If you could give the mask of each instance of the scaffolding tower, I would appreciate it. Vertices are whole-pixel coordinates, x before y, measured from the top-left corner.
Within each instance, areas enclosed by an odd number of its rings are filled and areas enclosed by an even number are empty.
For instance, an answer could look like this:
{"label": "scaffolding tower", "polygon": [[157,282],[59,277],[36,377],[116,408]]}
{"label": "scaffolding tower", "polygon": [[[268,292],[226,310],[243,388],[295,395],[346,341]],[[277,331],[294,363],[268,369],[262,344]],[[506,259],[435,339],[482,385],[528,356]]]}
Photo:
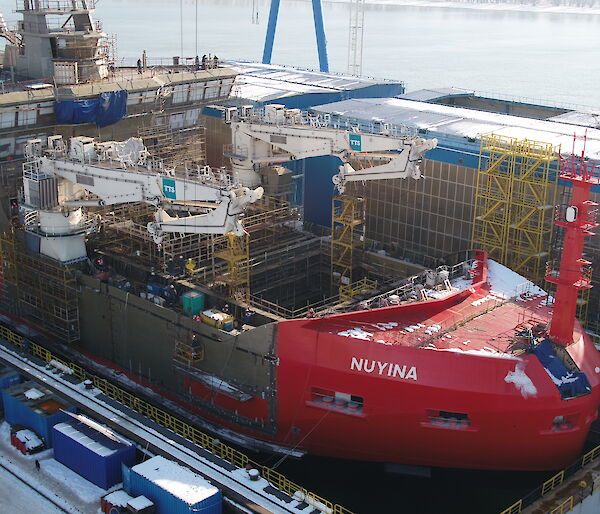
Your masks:
{"label": "scaffolding tower", "polygon": [[[170,124],[172,117],[180,117],[183,123],[186,119],[187,113],[158,112],[152,116],[149,125],[138,128],[138,134],[151,156],[162,161],[163,165],[168,168],[175,168],[179,166],[204,166],[206,159],[205,126],[196,124],[186,127],[172,128]],[[164,97],[159,94],[160,99]]]}
{"label": "scaffolding tower", "polygon": [[477,177],[472,243],[473,247],[486,250],[491,258],[509,267],[535,283],[541,284],[544,277],[545,265],[548,259],[553,227],[553,214],[556,201],[558,175],[555,166],[558,156],[558,147],[546,143],[491,134],[481,138],[479,166]]}
{"label": "scaffolding tower", "polygon": [[331,276],[333,290],[337,284],[341,297],[353,282],[354,255],[356,251],[364,245],[364,239],[366,211],[366,203],[364,198],[347,195],[333,196],[332,205]]}
{"label": "scaffolding tower", "polygon": [[68,344],[77,342],[80,338],[76,275],[73,270],[50,258],[29,254],[20,242],[16,240],[15,234],[5,234],[0,237],[3,280],[15,288],[17,293],[16,312],[12,309],[14,313],[38,323],[58,339]]}
{"label": "scaffolding tower", "polygon": [[240,303],[248,305],[250,300],[250,258],[249,245],[250,237],[246,231],[240,238],[231,232],[223,236],[216,239],[215,244],[214,256],[225,261],[227,266],[226,271],[217,281],[223,283],[227,286],[228,293],[228,297],[233,299]]}

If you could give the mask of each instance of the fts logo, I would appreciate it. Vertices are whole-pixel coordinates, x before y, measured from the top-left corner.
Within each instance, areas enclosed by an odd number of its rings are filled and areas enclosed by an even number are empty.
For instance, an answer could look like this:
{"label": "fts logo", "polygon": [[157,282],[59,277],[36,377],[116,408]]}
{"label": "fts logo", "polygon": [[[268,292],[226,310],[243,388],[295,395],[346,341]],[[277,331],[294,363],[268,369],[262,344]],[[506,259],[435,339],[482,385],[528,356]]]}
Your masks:
{"label": "fts logo", "polygon": [[349,134],[349,139],[350,149],[353,151],[361,152],[362,150],[362,144],[361,135],[357,134]]}
{"label": "fts logo", "polygon": [[171,199],[176,199],[176,185],[175,180],[171,179],[163,178],[162,181],[162,186],[163,192],[166,198]]}

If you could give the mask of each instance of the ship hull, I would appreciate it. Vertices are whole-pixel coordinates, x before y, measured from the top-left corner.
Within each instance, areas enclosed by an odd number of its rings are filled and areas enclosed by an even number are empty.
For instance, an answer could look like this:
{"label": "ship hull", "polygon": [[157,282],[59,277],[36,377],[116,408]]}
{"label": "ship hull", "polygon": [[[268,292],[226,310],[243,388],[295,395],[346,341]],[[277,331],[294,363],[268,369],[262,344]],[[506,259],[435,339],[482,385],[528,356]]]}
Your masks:
{"label": "ship hull", "polygon": [[[280,428],[310,452],[336,457],[427,466],[508,470],[552,470],[571,464],[581,451],[591,424],[597,418],[598,384],[594,379],[592,394],[564,401],[543,368],[535,358],[525,358],[527,374],[538,390],[535,395],[524,397],[514,385],[504,380],[521,360],[488,357],[374,344],[366,341],[348,341],[343,345],[321,333],[311,343],[307,334],[301,335],[302,329],[291,326],[280,330],[280,348],[281,362],[279,370]],[[350,413],[347,408],[324,406],[314,398],[314,390],[346,394],[363,399],[363,407],[359,414]],[[466,414],[469,422],[440,422],[439,414],[439,412]],[[582,338],[574,346],[579,354],[597,352],[589,340]],[[558,415],[568,419],[569,428],[555,429],[552,422]]]}

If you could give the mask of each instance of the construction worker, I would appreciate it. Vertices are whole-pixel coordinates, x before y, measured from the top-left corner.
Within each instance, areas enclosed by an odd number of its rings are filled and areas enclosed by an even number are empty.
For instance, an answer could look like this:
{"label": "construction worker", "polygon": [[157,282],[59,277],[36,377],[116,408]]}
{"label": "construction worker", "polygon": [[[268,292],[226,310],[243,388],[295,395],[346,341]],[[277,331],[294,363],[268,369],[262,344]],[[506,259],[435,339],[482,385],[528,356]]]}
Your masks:
{"label": "construction worker", "polygon": [[223,306],[222,311],[223,313],[228,314],[229,314],[229,306],[227,303]]}
{"label": "construction worker", "polygon": [[315,312],[313,308],[310,308],[307,314],[307,318],[314,318],[316,316]]}
{"label": "construction worker", "polygon": [[253,318],[254,314],[254,312],[250,309],[246,309],[244,313],[243,319],[243,323],[246,324],[250,324]]}
{"label": "construction worker", "polygon": [[186,269],[188,274],[192,274],[193,272],[196,267],[196,263],[195,262],[192,258],[188,258],[186,261],[185,265],[185,269]]}

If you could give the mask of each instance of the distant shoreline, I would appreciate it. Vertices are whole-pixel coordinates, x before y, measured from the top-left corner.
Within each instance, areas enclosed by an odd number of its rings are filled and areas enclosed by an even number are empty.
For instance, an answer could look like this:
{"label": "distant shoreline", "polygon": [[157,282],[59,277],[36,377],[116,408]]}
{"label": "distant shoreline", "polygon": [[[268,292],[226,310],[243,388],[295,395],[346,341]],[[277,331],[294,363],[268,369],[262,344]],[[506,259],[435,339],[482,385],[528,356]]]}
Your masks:
{"label": "distant shoreline", "polygon": [[[600,1],[594,0],[590,2],[579,2],[571,0],[563,0],[553,1],[543,0],[539,1],[533,0],[527,1],[517,0],[513,1],[499,0],[482,1],[477,0],[366,0],[366,9],[380,7],[432,7],[454,9],[465,9],[491,11],[527,12],[557,14],[585,14],[600,15]],[[332,3],[349,3],[349,0],[323,0]]]}

